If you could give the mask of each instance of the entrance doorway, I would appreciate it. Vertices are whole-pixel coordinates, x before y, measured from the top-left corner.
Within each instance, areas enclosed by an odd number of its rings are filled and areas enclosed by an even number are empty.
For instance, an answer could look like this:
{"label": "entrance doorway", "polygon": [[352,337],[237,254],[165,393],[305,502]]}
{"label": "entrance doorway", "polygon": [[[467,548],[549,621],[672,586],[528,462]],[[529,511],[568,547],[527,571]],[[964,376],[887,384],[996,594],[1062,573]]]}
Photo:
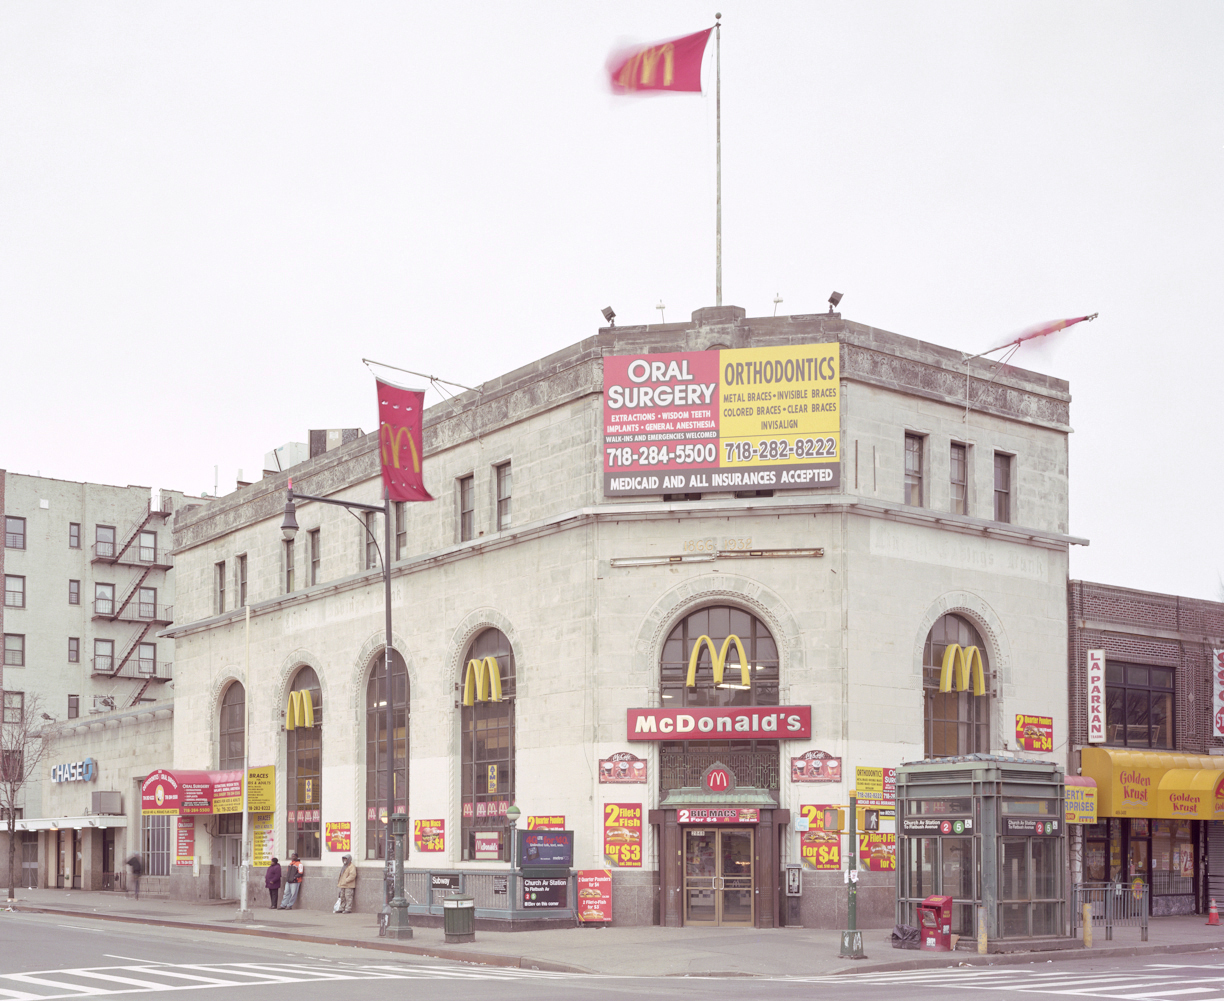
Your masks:
{"label": "entrance doorway", "polygon": [[753,926],[755,889],[754,850],[755,831],[751,828],[739,829],[702,829],[684,828],[684,924],[689,925]]}
{"label": "entrance doorway", "polygon": [[220,838],[222,855],[221,888],[220,899],[237,899],[239,894],[239,873],[241,836],[224,836]]}

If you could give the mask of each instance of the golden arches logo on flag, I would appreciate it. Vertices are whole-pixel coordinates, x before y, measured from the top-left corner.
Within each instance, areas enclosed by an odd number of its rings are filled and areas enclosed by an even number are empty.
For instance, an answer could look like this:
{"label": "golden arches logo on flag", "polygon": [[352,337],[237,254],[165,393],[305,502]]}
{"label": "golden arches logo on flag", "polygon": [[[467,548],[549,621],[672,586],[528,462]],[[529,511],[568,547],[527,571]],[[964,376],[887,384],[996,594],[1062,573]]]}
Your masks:
{"label": "golden arches logo on flag", "polygon": [[728,651],[733,644],[738,654],[742,686],[746,688],[751,687],[751,675],[747,657],[740,638],[733,634],[725,639],[720,650],[716,648],[712,639],[704,634],[698,638],[690,656],[686,683],[686,687],[694,687],[696,683],[696,671],[703,647],[708,647],[713,669],[713,679],[716,686],[722,684]]}
{"label": "golden arches logo on flag", "polygon": [[706,44],[713,29],[709,28],[694,34],[649,45],[618,50],[610,55],[607,64],[611,89],[617,94],[629,94],[654,91],[687,92],[700,92],[702,63]]}
{"label": "golden arches logo on flag", "polygon": [[315,726],[315,721],[312,697],[310,691],[290,691],[286,714],[286,730],[294,730],[297,726],[308,728]]}
{"label": "golden arches logo on flag", "polygon": [[380,441],[383,464],[392,466],[396,469],[407,468],[401,461],[405,442],[408,446],[412,472],[419,473],[421,468],[420,458],[416,443],[410,429],[402,426],[396,427],[385,421],[380,428]]}
{"label": "golden arches logo on flag", "polygon": [[495,657],[489,656],[482,659],[472,659],[467,662],[463,693],[463,706],[474,706],[476,701],[490,701],[499,702],[502,698],[502,689],[499,666]]}
{"label": "golden arches logo on flag", "polygon": [[407,389],[378,379],[376,383],[379,409],[379,439],[382,476],[386,496],[392,501],[427,501],[435,499],[425,489],[423,479],[423,430],[424,390]]}
{"label": "golden arches logo on flag", "polygon": [[952,691],[954,681],[956,691],[968,691],[972,679],[972,692],[976,697],[985,694],[984,666],[980,652],[976,646],[962,648],[957,644],[951,644],[946,649],[942,660],[939,691],[943,693]]}

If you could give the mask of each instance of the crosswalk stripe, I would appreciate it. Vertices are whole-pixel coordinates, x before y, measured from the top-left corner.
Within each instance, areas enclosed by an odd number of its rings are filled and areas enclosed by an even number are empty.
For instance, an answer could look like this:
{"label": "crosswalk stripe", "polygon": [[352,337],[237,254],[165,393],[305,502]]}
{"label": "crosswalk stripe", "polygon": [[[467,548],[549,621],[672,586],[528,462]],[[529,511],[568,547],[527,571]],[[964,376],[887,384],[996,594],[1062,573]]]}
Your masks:
{"label": "crosswalk stripe", "polygon": [[127,967],[132,971],[190,980],[218,986],[237,986],[242,985],[242,981],[231,979],[225,979],[185,973],[166,967],[159,966],[155,967]]}
{"label": "crosswalk stripe", "polygon": [[85,977],[129,985],[130,986],[154,989],[165,989],[165,985],[157,982],[138,979],[82,969],[73,969],[62,971],[73,976]]}
{"label": "crosswalk stripe", "polygon": [[36,1001],[44,996],[25,992],[0,988],[0,998],[4,1001]]}
{"label": "crosswalk stripe", "polygon": [[[69,990],[79,995],[93,995],[111,993],[108,989],[80,984],[66,983],[41,977],[35,974],[5,974],[2,979],[28,984]],[[54,971],[54,972],[71,975],[73,971],[69,970]]]}
{"label": "crosswalk stripe", "polygon": [[1201,993],[1212,993],[1220,988],[1212,988],[1198,987],[1175,990],[1167,990],[1160,988],[1147,992],[1118,996],[1129,1001],[1143,1001],[1152,999],[1155,994],[1163,998],[1178,995],[1183,995]]}

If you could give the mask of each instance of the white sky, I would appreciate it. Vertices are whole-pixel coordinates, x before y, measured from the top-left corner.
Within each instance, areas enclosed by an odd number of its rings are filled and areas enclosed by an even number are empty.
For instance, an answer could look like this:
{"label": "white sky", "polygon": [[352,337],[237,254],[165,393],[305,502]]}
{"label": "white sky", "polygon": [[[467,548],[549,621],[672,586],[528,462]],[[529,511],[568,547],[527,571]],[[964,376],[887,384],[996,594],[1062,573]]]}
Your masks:
{"label": "white sky", "polygon": [[375,425],[375,398],[363,354],[473,385],[594,333],[610,303],[622,324],[656,322],[661,298],[672,321],[713,302],[713,94],[614,99],[603,86],[603,60],[618,41],[672,38],[723,18],[724,300],[750,313],[817,312],[837,288],[846,318],[965,350],[981,350],[1038,321],[1100,311],[1100,320],[1073,328],[1050,358],[1015,360],[1072,381],[1072,532],[1093,542],[1071,552],[1073,576],[1214,599],[1224,564],[1222,393],[1224,292],[1224,7],[1221,3],[743,3],[294,3],[0,2],[0,320],[4,370],[0,465],[17,472],[198,491],[231,489],[239,467],[255,478],[265,452],[314,428]]}

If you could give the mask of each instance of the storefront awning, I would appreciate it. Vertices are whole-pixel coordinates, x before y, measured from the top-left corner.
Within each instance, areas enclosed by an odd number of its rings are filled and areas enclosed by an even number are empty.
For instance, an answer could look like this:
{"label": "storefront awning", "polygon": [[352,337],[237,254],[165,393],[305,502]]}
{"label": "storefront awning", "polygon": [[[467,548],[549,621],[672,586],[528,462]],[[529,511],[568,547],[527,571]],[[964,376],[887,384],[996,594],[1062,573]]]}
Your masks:
{"label": "storefront awning", "polygon": [[1224,761],[1217,757],[1110,748],[1086,747],[1081,751],[1081,772],[1095,780],[1098,788],[1098,817],[1136,817],[1208,820],[1224,819]]}
{"label": "storefront awning", "polygon": [[76,817],[42,818],[25,818],[16,820],[16,831],[28,831],[94,828],[98,829],[113,828],[123,828],[127,826],[127,817],[120,815],[87,815]]}

